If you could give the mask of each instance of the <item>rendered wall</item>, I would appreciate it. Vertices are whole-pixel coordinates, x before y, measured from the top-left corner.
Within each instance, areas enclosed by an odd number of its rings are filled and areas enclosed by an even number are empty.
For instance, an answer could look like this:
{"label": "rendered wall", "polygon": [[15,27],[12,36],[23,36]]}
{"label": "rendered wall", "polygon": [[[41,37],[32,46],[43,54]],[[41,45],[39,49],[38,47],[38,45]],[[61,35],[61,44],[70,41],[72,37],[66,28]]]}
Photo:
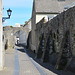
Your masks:
{"label": "rendered wall", "polygon": [[2,45],[3,47],[2,38],[3,33],[2,28],[2,17],[3,13],[2,9],[3,11],[2,0],[0,0],[0,69],[4,68],[3,67],[3,50]]}

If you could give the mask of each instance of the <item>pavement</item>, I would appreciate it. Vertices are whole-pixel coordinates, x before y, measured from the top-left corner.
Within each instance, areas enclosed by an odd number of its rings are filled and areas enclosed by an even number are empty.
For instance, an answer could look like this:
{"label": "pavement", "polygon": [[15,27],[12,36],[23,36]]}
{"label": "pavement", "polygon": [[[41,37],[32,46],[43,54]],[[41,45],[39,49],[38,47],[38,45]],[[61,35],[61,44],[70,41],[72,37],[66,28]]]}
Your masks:
{"label": "pavement", "polygon": [[4,65],[4,66],[3,70],[0,71],[0,75],[13,75],[14,69],[15,57],[15,50],[13,49],[9,49],[5,52],[5,56],[4,54],[5,58],[4,62],[5,60]]}
{"label": "pavement", "polygon": [[5,60],[4,69],[0,71],[0,75],[75,75],[75,74],[71,74],[70,72],[63,74],[61,71],[62,74],[59,73],[59,74],[55,72],[49,70],[43,66],[42,66],[36,62],[33,58],[28,55],[26,49],[25,49],[22,47],[15,46],[15,49],[9,49],[5,51]]}

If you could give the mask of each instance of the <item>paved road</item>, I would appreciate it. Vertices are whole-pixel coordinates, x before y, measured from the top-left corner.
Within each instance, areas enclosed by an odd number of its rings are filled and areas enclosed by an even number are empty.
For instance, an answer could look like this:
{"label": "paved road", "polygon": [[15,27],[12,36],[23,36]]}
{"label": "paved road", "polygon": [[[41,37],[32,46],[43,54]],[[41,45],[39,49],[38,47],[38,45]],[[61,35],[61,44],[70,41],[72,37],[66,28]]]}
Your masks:
{"label": "paved road", "polygon": [[[27,55],[26,51],[23,47],[19,47],[15,46],[15,49],[8,49],[5,53],[5,63],[4,68],[1,72],[0,70],[0,75],[57,75],[57,74],[43,67],[36,62],[30,57]],[[62,75],[64,74],[59,74]],[[64,75],[66,75],[65,73]],[[68,75],[70,75],[69,73]]]}
{"label": "paved road", "polygon": [[[16,73],[14,73],[14,75],[40,75],[40,72],[37,69],[34,64],[31,62],[31,60],[29,59],[29,56],[24,52],[23,47],[20,47],[20,48],[19,47],[16,47],[16,55],[17,55],[17,57],[15,56],[16,59],[15,63],[17,62],[18,65],[15,65],[15,67],[17,67],[17,68],[14,69],[17,70],[17,71],[13,71],[16,72]],[[19,73],[17,73],[18,71]],[[18,67],[19,66],[19,67]],[[18,70],[17,70],[18,69]]]}
{"label": "paved road", "polygon": [[4,68],[2,71],[0,71],[0,75],[13,75],[14,69],[15,57],[15,50],[13,49],[8,49],[5,53],[4,57],[5,55]]}
{"label": "paved road", "polygon": [[[58,75],[56,73],[54,73],[46,69],[33,60],[33,58],[29,57],[25,49],[23,47],[17,47],[16,45],[15,50],[16,50],[15,58],[16,60],[15,63],[19,64],[15,66],[15,71],[14,71],[14,75],[18,75],[19,74],[19,75]],[[16,71],[16,69],[19,71]],[[16,56],[16,55],[18,55]],[[16,67],[18,67],[16,68]],[[17,68],[18,68],[18,69]]]}

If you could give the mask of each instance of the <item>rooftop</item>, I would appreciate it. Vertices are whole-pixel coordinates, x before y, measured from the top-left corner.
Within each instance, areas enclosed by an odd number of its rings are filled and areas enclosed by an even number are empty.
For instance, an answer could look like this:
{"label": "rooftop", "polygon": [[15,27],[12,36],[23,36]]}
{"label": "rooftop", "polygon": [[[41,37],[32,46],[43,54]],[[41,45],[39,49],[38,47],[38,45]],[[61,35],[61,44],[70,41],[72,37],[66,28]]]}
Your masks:
{"label": "rooftop", "polygon": [[[46,12],[54,13],[58,13],[63,12],[64,9],[65,11],[65,7],[67,8],[69,8],[74,5],[75,5],[75,0],[34,0],[35,5],[35,9],[37,13],[42,12],[48,13]],[[65,6],[70,6],[68,7]]]}

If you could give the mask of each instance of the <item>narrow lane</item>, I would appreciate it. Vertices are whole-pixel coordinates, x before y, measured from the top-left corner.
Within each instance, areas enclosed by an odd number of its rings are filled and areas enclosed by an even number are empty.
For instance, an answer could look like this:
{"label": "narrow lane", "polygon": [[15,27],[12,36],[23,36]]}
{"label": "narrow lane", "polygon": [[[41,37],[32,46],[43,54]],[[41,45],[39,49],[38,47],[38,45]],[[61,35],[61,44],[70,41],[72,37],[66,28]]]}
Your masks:
{"label": "narrow lane", "polygon": [[[34,58],[32,58],[27,54],[26,49],[25,49],[22,47],[17,47],[16,45],[17,53],[18,58],[17,56],[18,60],[17,62],[19,62],[19,66],[18,68],[19,72],[18,73],[16,71],[17,75],[19,73],[19,75],[58,75],[52,72],[47,70],[35,61],[32,59]],[[16,66],[17,68],[18,65]],[[17,59],[16,58],[16,60],[17,60]],[[15,69],[16,69],[16,68],[15,68]]]}
{"label": "narrow lane", "polygon": [[[16,60],[19,60],[15,62],[19,62],[19,63],[16,63],[19,64],[19,68],[18,65],[16,66],[17,68],[15,68],[15,71],[17,71],[17,72],[15,72],[15,74],[14,75],[18,75],[18,73],[19,73],[19,75],[41,75],[41,74],[36,67],[31,61],[28,55],[26,54],[26,52],[25,52],[23,47],[16,47],[17,48],[17,53],[16,53],[18,57],[15,56],[16,57]],[[18,70],[16,70],[16,69],[18,69]],[[16,64],[15,64],[16,65]],[[18,72],[19,71],[19,72]]]}

